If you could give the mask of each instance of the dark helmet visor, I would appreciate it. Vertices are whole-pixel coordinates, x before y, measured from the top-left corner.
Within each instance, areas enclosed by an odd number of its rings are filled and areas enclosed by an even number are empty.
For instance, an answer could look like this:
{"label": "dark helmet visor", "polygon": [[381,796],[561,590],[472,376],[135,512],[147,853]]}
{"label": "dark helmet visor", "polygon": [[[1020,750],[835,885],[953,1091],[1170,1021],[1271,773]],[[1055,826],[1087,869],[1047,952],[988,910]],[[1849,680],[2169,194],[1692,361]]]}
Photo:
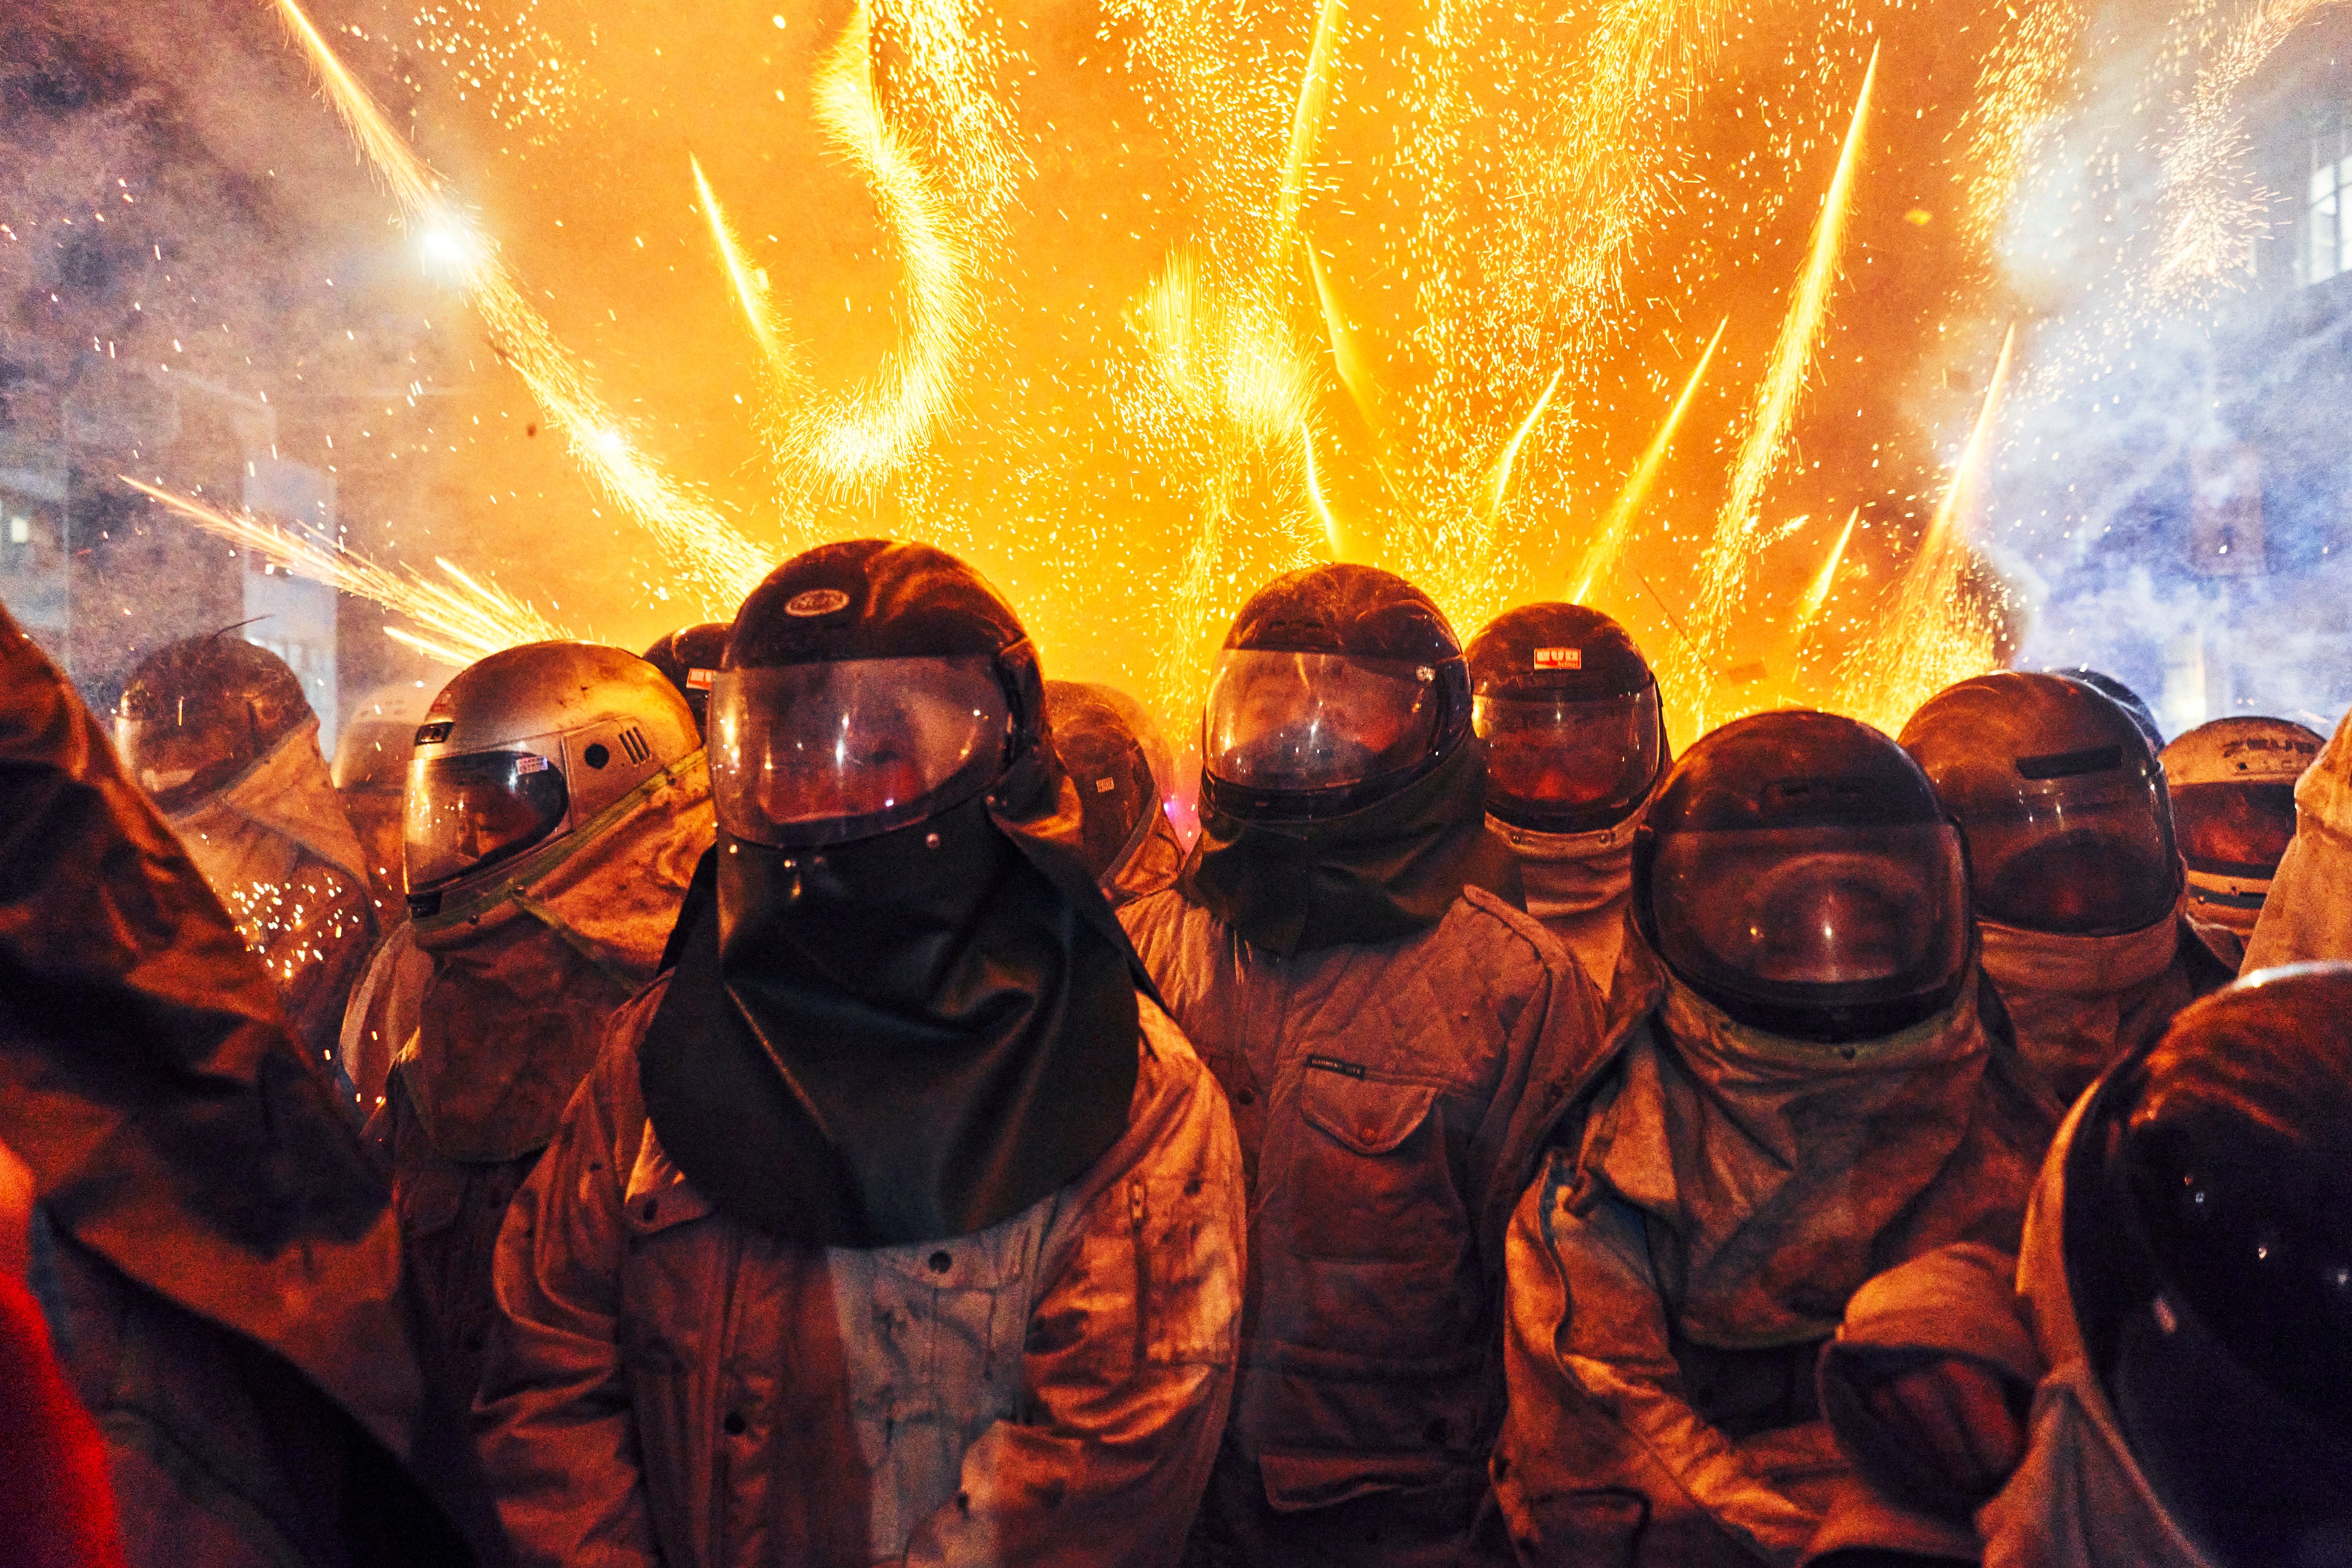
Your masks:
{"label": "dark helmet visor", "polygon": [[2170,791],[2175,833],[2189,868],[2204,874],[2261,880],[2272,877],[2296,830],[2293,780],[2259,783],[2219,782],[2179,786]]}
{"label": "dark helmet visor", "polygon": [[1474,728],[1487,744],[1488,810],[1517,826],[1541,831],[1588,831],[1622,822],[1646,798],[1659,773],[1663,743],[1655,685],[1637,694],[1602,698],[1537,700],[1485,695],[1474,698]]}
{"label": "dark helmet visor", "polygon": [[1794,1016],[1851,1012],[1945,991],[1967,962],[1969,919],[1958,835],[1947,824],[1917,823],[1859,827],[1832,825],[1674,832],[1658,836],[1652,873],[1652,904],[1662,957],[1704,994],[1743,998]]}
{"label": "dark helmet visor", "polygon": [[1206,702],[1203,766],[1212,779],[1254,790],[1304,793],[1342,790],[1415,770],[1426,763],[1434,744],[1443,700],[1433,667],[1408,661],[1287,651],[1227,650],[1220,657]]}
{"label": "dark helmet visor", "polygon": [[254,759],[249,731],[240,732],[222,724],[182,725],[171,717],[138,718],[118,716],[115,726],[117,748],[131,773],[164,812],[174,813],[190,809],[226,786]]}
{"label": "dark helmet visor", "polygon": [[508,748],[411,761],[405,801],[404,860],[407,886],[413,894],[438,889],[473,872],[516,856],[542,841],[564,823],[569,808],[568,789],[562,768],[552,757],[529,748]]}
{"label": "dark helmet visor", "polygon": [[2116,759],[2093,770],[2037,778],[2045,768],[2065,766],[2065,759],[2022,758],[2008,800],[1972,802],[1967,817],[1970,869],[1978,911],[1985,918],[2006,925],[2056,934],[2094,935],[2140,929],[2164,917],[2179,898],[2181,875],[2172,840],[2160,773],[2139,773]]}
{"label": "dark helmet visor", "polygon": [[709,737],[714,800],[719,825],[738,838],[780,848],[848,841],[917,821],[963,800],[995,780],[1004,768],[1012,725],[1009,703],[991,656],[967,655],[814,663],[720,672],[713,686]]}

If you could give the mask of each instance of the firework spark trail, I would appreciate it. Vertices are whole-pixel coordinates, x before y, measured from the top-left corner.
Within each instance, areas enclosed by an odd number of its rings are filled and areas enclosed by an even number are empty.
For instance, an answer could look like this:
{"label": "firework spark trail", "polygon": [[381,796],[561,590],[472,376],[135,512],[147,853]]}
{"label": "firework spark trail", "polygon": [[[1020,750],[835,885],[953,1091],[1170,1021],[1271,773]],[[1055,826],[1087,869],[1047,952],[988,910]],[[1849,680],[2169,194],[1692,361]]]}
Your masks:
{"label": "firework spark trail", "polygon": [[835,485],[866,488],[879,484],[915,455],[950,410],[956,395],[955,372],[977,324],[973,256],[960,241],[947,203],[910,146],[887,122],[876,92],[871,52],[869,4],[861,0],[818,74],[814,94],[815,119],[835,137],[868,181],[884,225],[897,241],[906,278],[906,341],[887,353],[880,370],[855,393],[807,422],[811,458]]}
{"label": "firework spark trail", "polygon": [[502,264],[462,217],[430,169],[388,122],[366,89],[346,68],[294,0],[276,0],[278,14],[309,57],[332,108],[367,160],[387,183],[407,223],[420,232],[463,235],[466,293],[492,331],[495,350],[522,377],[549,423],[565,434],[576,460],[612,501],[648,528],[661,547],[679,583],[698,589],[703,614],[725,620],[772,565],[768,556],[743,538],[709,497],[673,479],[633,446],[621,422],[523,296]]}
{"label": "firework spark trail", "polygon": [[385,635],[444,663],[461,668],[501,649],[540,641],[577,640],[574,632],[549,620],[530,603],[479,580],[437,557],[436,564],[456,583],[455,588],[425,578],[408,569],[389,570],[328,537],[297,527],[283,527],[241,512],[233,512],[121,476],[124,483],[208,533],[270,559],[293,574],[368,600],[425,628],[429,636],[384,626]]}
{"label": "firework spark trail", "polygon": [[1666,416],[1625,481],[1610,511],[1588,545],[1572,579],[1569,598],[1571,602],[1586,603],[1594,589],[1614,565],[1630,537],[1632,526],[1669,452],[1679,425],[1696,396],[1727,324],[1727,316],[1719,322]]}
{"label": "firework spark trail", "polygon": [[2165,206],[2152,277],[2158,293],[2191,303],[2210,295],[2231,277],[2245,274],[2254,242],[2265,227],[2262,210],[2265,193],[2253,188],[2244,162],[2250,147],[2236,106],[2237,94],[2247,79],[2304,21],[2344,0],[2261,0],[2229,33],[2214,60],[2201,72],[2162,159]]}
{"label": "firework spark trail", "polygon": [[702,208],[729,281],[772,377],[787,385],[795,383],[797,373],[785,324],[776,311],[764,270],[754,267],[746,256],[698,160],[689,156],[689,165]]}
{"label": "firework spark trail", "polygon": [[1978,79],[1977,97],[1962,120],[1967,141],[1961,227],[1964,238],[1979,246],[1990,246],[2009,214],[2045,123],[2053,116],[2073,75],[2074,53],[2086,23],[2082,0],[2023,0],[2000,35]]}
{"label": "firework spark trail", "polygon": [[1509,491],[1513,470],[1523,446],[1542,420],[1569,367],[1563,365],[1550,379],[1529,411],[1501,448],[1486,476],[1483,511],[1486,537],[1481,543],[1490,551],[1496,542],[1501,512]]}
{"label": "firework spark trail", "polygon": [[1835,281],[1878,56],[1874,45],[1814,232],[1810,254],[1756,397],[1713,539],[1701,566],[1700,614],[1690,651],[1696,656],[1678,671],[1687,707],[1703,730],[1711,684],[1707,672],[1716,664],[1740,601],[1759,525],[1756,508],[1783,452],[1828,314],[1829,297]]}
{"label": "firework spark trail", "polygon": [[1277,198],[1271,243],[1277,250],[1286,247],[1297,235],[1307,181],[1328,109],[1332,71],[1346,24],[1345,0],[1321,0],[1294,113]]}
{"label": "firework spark trail", "polygon": [[1969,440],[1924,534],[1917,552],[1872,637],[1858,646],[1846,663],[1844,697],[1851,710],[1892,735],[1920,705],[1948,684],[1992,669],[1993,633],[1985,613],[1966,599],[1964,582],[1974,558],[1965,537],[2011,371],[2016,335],[2013,324],[2007,333]]}
{"label": "firework spark trail", "polygon": [[1825,608],[1843,556],[1858,521],[1859,510],[1857,507],[1852,511],[1821,568],[1799,601],[1792,622],[1793,643],[1801,655],[1811,631]]}

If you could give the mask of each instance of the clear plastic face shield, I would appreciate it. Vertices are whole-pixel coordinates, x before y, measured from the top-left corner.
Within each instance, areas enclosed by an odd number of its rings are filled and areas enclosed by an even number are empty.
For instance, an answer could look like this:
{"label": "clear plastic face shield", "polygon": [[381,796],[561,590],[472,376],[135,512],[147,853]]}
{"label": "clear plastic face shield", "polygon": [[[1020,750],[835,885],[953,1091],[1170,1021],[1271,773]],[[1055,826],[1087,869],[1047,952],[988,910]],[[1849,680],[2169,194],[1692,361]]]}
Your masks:
{"label": "clear plastic face shield", "polygon": [[520,854],[563,826],[569,809],[568,789],[560,764],[561,740],[552,736],[517,746],[453,757],[417,759],[411,762],[405,800],[404,861],[407,888],[412,894],[432,892],[472,873]]}
{"label": "clear plastic face shield", "polygon": [[137,719],[118,714],[114,724],[117,749],[133,778],[166,814],[187,810],[228,783],[253,758],[249,737],[224,725],[187,726],[173,717]]}
{"label": "clear plastic face shield", "polygon": [[1311,653],[1229,650],[1221,655],[1208,695],[1203,732],[1203,766],[1213,779],[1249,789],[1299,794],[1341,790],[1412,770],[1425,761],[1433,745],[1443,700],[1433,667],[1410,662]]}
{"label": "clear plastic face shield", "polygon": [[2179,900],[2181,873],[2170,834],[2161,773],[2130,768],[2120,746],[2018,760],[2012,791],[2005,800],[1969,802],[1964,810],[1976,909],[1983,918],[2007,925],[2059,935],[2106,935],[2141,929],[2167,916]]}
{"label": "clear plastic face shield", "polygon": [[1864,1009],[1927,993],[1948,984],[1967,961],[1969,916],[1958,834],[1946,823],[1860,828],[1838,826],[1675,832],[1659,837],[1651,873],[1651,900],[1662,957],[1703,991],[1731,994],[1793,1010]]}
{"label": "clear plastic face shield", "polygon": [[1473,701],[1473,727],[1486,746],[1489,810],[1517,826],[1554,832],[1591,831],[1620,823],[1643,801],[1659,775],[1663,747],[1657,689],[1654,686],[1633,695],[1582,700],[1533,700],[1479,695]]}
{"label": "clear plastic face shield", "polygon": [[992,657],[974,655],[847,661],[720,672],[714,684],[709,712],[709,742],[714,799],[719,823],[734,837],[777,847],[803,847],[864,838],[921,820],[982,789],[1002,773],[1011,728],[1010,707]]}
{"label": "clear plastic face shield", "polygon": [[2263,783],[2220,782],[2181,785],[2170,790],[2174,831],[2188,868],[2203,874],[2261,881],[2271,879],[2296,830],[2293,779]]}

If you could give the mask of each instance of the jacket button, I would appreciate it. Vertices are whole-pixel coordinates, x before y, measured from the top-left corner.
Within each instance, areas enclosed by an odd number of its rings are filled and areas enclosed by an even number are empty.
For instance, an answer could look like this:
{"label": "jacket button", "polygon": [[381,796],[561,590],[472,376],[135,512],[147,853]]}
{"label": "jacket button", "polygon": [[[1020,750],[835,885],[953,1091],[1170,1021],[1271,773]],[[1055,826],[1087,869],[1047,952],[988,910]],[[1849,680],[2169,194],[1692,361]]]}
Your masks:
{"label": "jacket button", "polygon": [[1237,1103],[1242,1105],[1246,1106],[1254,1103],[1255,1097],[1254,1090],[1247,1088],[1243,1088],[1235,1096]]}
{"label": "jacket button", "polygon": [[740,1436],[745,1431],[748,1424],[745,1416],[740,1411],[730,1411],[723,1419],[721,1427],[729,1436]]}
{"label": "jacket button", "polygon": [[936,1273],[944,1273],[950,1270],[952,1266],[951,1255],[944,1249],[933,1252],[927,1260],[929,1268]]}
{"label": "jacket button", "polygon": [[643,1223],[651,1223],[655,1221],[658,1209],[657,1199],[648,1197],[644,1203],[641,1209],[641,1216]]}

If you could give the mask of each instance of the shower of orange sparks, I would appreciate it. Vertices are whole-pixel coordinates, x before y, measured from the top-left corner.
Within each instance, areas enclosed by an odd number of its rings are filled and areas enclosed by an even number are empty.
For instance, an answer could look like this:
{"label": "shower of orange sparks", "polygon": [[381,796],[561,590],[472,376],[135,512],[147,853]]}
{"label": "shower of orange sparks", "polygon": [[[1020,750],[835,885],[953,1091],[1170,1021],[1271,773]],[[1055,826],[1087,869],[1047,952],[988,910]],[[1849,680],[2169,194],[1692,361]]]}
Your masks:
{"label": "shower of orange sparks", "polygon": [[1964,598],[1964,580],[1973,559],[1964,536],[2011,370],[2015,341],[2014,325],[2008,330],[1972,431],[1908,570],[1873,635],[1850,655],[1843,682],[1848,709],[1890,734],[1896,733],[1916,708],[1947,685],[1993,668],[1993,631],[1981,610]]}
{"label": "shower of orange sparks", "polygon": [[[772,564],[769,555],[744,539],[708,497],[672,478],[630,443],[621,420],[612,412],[486,244],[465,246],[464,282],[469,298],[490,329],[499,355],[522,377],[549,423],[568,436],[574,457],[610,498],[650,530],[662,548],[679,583],[698,589],[704,614],[724,620]],[[278,14],[309,57],[331,106],[367,160],[387,183],[408,224],[418,232],[470,233],[437,177],[391,125],[364,87],[346,68],[294,0],[276,0]]]}
{"label": "shower of orange sparks", "polygon": [[1626,480],[1612,507],[1588,546],[1573,577],[1569,597],[1570,602],[1586,603],[1597,584],[1613,566],[1629,538],[1633,520],[1664,464],[1678,428],[1695,397],[1728,323],[1727,316],[1719,323],[1666,416]]}
{"label": "shower of orange sparks", "polygon": [[1828,313],[1829,298],[1835,279],[1879,54],[1874,45],[1814,232],[1810,254],[1755,399],[1712,543],[1701,565],[1699,615],[1686,659],[1674,669],[1687,708],[1704,731],[1714,668],[1730,632],[1729,619],[1740,601],[1760,528],[1757,506],[1782,455]]}
{"label": "shower of orange sparks", "polygon": [[573,632],[548,619],[530,603],[479,580],[438,557],[435,562],[457,586],[453,587],[424,578],[409,569],[389,570],[321,534],[268,522],[243,512],[232,512],[121,476],[124,483],[205,531],[268,558],[293,574],[368,600],[427,629],[425,635],[386,625],[385,635],[451,666],[463,667],[502,649],[541,641],[577,640]]}

